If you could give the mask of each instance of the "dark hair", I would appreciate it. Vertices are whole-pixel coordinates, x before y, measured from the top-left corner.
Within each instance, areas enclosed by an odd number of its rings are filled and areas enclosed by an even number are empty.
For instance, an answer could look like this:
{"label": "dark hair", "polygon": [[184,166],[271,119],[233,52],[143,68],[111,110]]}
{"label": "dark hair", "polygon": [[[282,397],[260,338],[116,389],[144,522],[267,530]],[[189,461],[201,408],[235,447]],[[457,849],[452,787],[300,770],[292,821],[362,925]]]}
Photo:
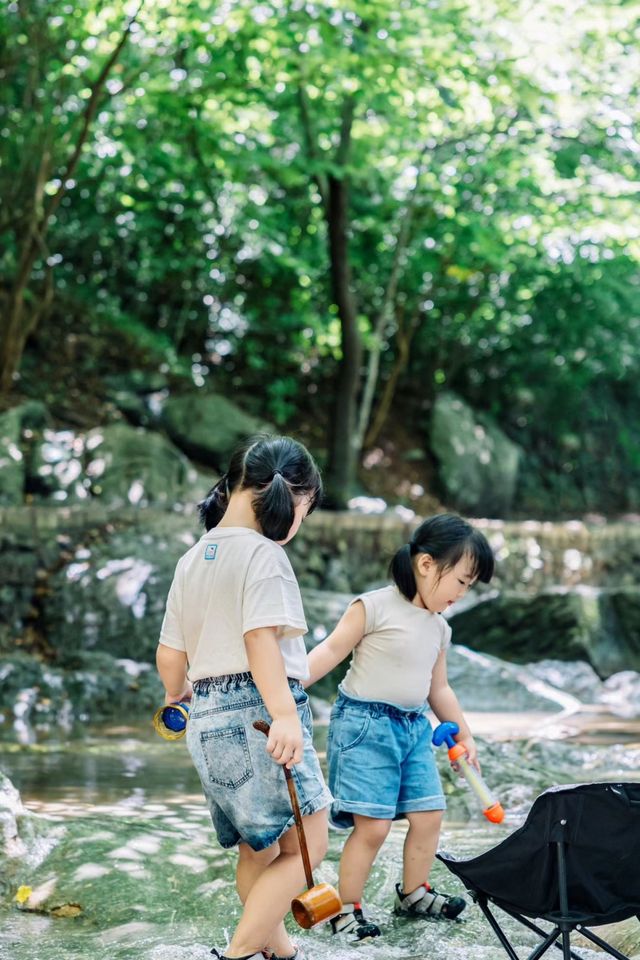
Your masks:
{"label": "dark hair", "polygon": [[414,556],[420,553],[427,553],[433,557],[440,575],[457,564],[466,554],[472,561],[472,578],[488,584],[494,572],[494,556],[490,546],[483,534],[459,516],[448,514],[440,514],[423,521],[415,531],[410,541],[397,551],[390,564],[390,573],[402,594],[409,600],[414,600],[417,590],[412,560]]}
{"label": "dark hair", "polygon": [[312,457],[303,445],[290,437],[262,435],[247,439],[234,450],[227,471],[198,505],[200,518],[208,531],[216,526],[225,514],[230,496],[233,492],[248,489],[256,490],[252,505],[263,535],[269,539],[277,541],[285,539],[294,521],[295,496],[309,496],[309,514],[315,509],[322,497],[322,485],[320,473]]}

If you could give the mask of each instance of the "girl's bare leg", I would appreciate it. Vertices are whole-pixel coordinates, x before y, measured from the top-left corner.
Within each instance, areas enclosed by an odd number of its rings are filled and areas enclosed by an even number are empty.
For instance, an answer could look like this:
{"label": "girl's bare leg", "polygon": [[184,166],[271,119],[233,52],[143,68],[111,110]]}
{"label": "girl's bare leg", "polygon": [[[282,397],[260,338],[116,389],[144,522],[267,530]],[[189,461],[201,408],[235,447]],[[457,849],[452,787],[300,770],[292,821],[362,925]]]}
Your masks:
{"label": "girl's bare leg", "polygon": [[[250,867],[251,858],[247,857],[247,862],[242,869],[242,882],[248,884],[254,869],[254,879],[247,892],[243,914],[227,949],[226,955],[231,958],[250,955],[268,946],[280,950],[281,944],[273,941],[273,937],[280,935],[284,929],[282,922],[290,908],[291,900],[304,889],[305,881],[298,840],[295,828],[291,828],[278,841],[279,853],[261,870]],[[311,865],[316,866],[324,857],[327,847],[327,811],[323,810],[303,818]],[[284,956],[291,945],[288,936],[282,944]]]}
{"label": "girl's bare leg", "polygon": [[[248,844],[243,843],[239,844],[239,854],[236,872],[236,886],[241,902],[244,904],[254,883],[264,870],[280,854],[280,847],[278,842],[263,851],[254,851]],[[295,949],[287,933],[283,922],[280,922],[269,937],[268,946],[277,956],[286,957],[293,955]]]}
{"label": "girl's bare leg", "polygon": [[435,857],[440,833],[443,811],[420,811],[406,814],[410,826],[405,838],[403,857],[403,881],[402,888],[405,893],[411,892],[427,880]]}
{"label": "girl's bare leg", "polygon": [[354,828],[346,842],[341,856],[339,876],[339,892],[343,903],[360,902],[369,873],[379,850],[387,836],[391,827],[392,821],[372,818],[354,814]]}

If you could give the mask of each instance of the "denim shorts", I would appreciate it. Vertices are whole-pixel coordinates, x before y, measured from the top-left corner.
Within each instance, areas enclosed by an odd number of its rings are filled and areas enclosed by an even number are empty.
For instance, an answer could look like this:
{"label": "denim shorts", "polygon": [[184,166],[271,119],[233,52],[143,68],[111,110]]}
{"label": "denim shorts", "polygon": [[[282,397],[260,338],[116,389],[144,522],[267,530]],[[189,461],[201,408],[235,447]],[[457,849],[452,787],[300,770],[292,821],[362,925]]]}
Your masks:
{"label": "denim shorts", "polygon": [[353,826],[353,813],[378,819],[400,819],[410,812],[444,810],[446,804],[431,742],[432,732],[431,724],[422,709],[407,709],[383,702],[359,700],[340,692],[331,713],[327,753],[330,790],[335,797],[329,814],[333,825],[346,828]]}
{"label": "denim shorts", "polygon": [[[271,719],[250,672],[196,681],[187,727],[187,744],[201,781],[220,845],[229,849],[243,840],[256,851],[267,848],[295,823],[283,768],[266,751],[267,736],[253,728],[253,722],[259,719],[270,723]],[[292,768],[301,814],[306,816],[329,806],[331,801],[312,742],[312,724],[308,698],[299,680],[288,680],[296,704],[304,735],[304,753],[302,761]]]}

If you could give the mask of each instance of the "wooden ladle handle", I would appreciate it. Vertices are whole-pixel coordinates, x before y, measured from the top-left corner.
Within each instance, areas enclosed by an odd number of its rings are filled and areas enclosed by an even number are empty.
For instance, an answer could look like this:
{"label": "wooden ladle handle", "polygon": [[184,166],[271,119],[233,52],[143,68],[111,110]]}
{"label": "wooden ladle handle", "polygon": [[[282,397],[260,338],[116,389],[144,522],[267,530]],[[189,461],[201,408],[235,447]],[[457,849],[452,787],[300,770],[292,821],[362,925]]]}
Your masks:
{"label": "wooden ladle handle", "polygon": [[[295,784],[290,770],[283,764],[284,772],[293,811],[307,885],[308,890],[312,888],[314,884],[308,851],[304,829]],[[268,737],[270,732],[270,726],[264,720],[258,720],[253,723],[253,727],[257,730],[263,733]]]}

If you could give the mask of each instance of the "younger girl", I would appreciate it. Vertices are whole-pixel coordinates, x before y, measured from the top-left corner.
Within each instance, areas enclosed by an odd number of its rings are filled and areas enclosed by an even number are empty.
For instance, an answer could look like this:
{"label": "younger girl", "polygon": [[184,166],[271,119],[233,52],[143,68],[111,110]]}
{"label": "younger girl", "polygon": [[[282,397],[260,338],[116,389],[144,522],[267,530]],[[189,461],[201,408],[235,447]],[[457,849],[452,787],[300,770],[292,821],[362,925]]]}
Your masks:
{"label": "younger girl", "polygon": [[[283,921],[292,899],[304,887],[304,873],[282,764],[293,770],[312,864],[317,866],[326,851],[328,793],[312,743],[310,709],[301,681],[309,676],[303,635],[307,630],[297,581],[282,545],[289,541],[321,498],[321,481],[316,465],[304,447],[288,437],[264,437],[246,443],[233,453],[229,469],[199,506],[207,532],[178,562],[168,598],[157,654],[158,669],[170,703],[193,696],[187,731],[187,744],[201,780],[219,842],[224,848],[238,846],[236,886],[244,911],[224,955],[213,949],[218,960],[302,957],[286,933]],[[252,726],[258,718],[271,724],[268,739]]]}
{"label": "younger girl", "polygon": [[483,534],[455,515],[437,515],[423,522],[392,560],[390,570],[395,584],[364,594],[354,600],[330,636],[309,654],[309,686],[353,652],[352,660],[332,711],[328,744],[329,785],[334,797],[330,817],[335,826],[354,827],[341,854],[339,890],[345,911],[331,922],[333,931],[357,940],[380,935],[380,928],[364,918],[360,903],[369,872],[394,819],[405,818],[410,822],[404,845],[402,883],[396,885],[396,913],[408,917],[442,917],[453,920],[465,907],[465,899],[438,894],[427,881],[435,854],[445,802],[431,743],[432,729],[426,714],[427,703],[438,719],[457,722],[460,732],[456,739],[464,744],[472,762],[476,762],[477,750],[455,694],[447,682],[446,654],[452,630],[441,613],[462,597],[475,580],[490,581],[495,559]]}

